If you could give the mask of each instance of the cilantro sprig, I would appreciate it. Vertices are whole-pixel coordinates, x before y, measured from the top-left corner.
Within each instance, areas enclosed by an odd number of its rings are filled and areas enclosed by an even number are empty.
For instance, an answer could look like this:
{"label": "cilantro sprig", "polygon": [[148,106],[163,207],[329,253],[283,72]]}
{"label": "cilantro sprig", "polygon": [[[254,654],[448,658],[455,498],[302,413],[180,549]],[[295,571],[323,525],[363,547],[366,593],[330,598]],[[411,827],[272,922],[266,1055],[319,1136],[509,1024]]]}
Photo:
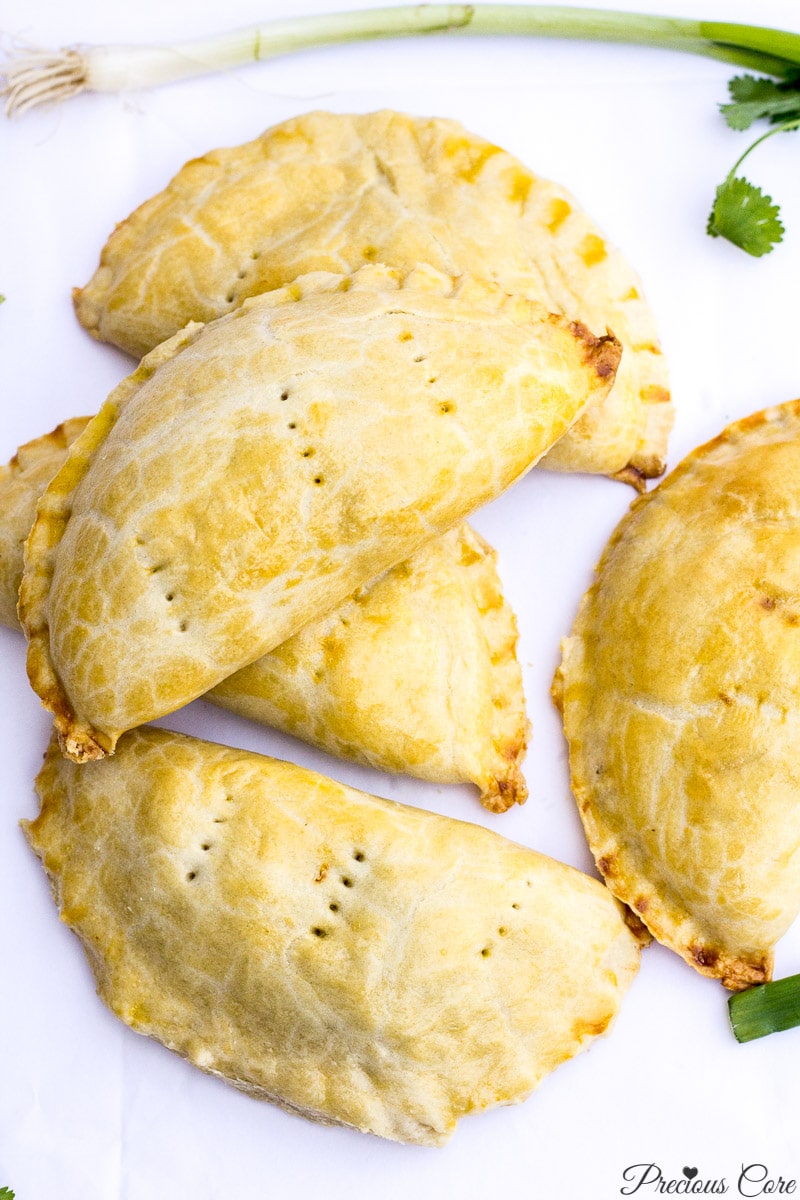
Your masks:
{"label": "cilantro sprig", "polygon": [[0,1187],[0,1200],[14,1200],[15,1192],[9,1188],[4,1186],[5,1187]]}
{"label": "cilantro sprig", "polygon": [[748,130],[756,119],[767,118],[774,122],[787,120],[800,115],[800,72],[796,72],[783,81],[746,75],[737,76],[730,80],[728,86],[732,103],[721,105],[720,109],[730,127],[735,130]]}
{"label": "cilantro sprig", "polygon": [[732,103],[719,106],[730,128],[741,131],[749,129],[755,120],[766,119],[774,126],[754,141],[740,157],[717,190],[706,231],[712,236],[725,238],[756,258],[769,253],[783,239],[784,229],[779,206],[759,188],[737,173],[742,163],[756,147],[774,134],[800,128],[800,72],[795,71],[782,81],[746,75],[734,77],[728,84]]}

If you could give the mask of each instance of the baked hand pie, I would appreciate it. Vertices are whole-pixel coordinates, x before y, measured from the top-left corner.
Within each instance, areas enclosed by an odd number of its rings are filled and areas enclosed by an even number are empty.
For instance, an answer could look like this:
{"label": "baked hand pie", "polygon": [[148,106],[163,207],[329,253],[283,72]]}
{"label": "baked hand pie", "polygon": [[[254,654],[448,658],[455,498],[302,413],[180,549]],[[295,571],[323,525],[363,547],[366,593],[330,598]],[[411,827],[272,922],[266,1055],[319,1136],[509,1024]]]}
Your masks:
{"label": "baked hand pie", "polygon": [[431,1145],[444,1143],[462,1115],[523,1100],[544,1076],[609,1028],[638,966],[639,944],[607,889],[592,878],[483,829],[363,794],[292,764],[146,727],[126,735],[113,758],[81,766],[62,759],[54,739],[37,782],[42,813],[25,831],[49,876],[62,917],[82,940],[102,998],[123,1021],[249,1094],[324,1123],[342,1124],[400,1141]]}
{"label": "baked hand pie", "polygon": [[800,911],[800,772],[797,762],[800,661],[800,401],[764,411],[731,425],[718,438],[690,454],[656,490],[637,500],[612,537],[568,639],[554,688],[569,743],[572,784],[593,853],[610,889],[639,915],[652,933],[703,974],[719,977],[728,988],[740,989],[771,978],[774,945]]}
{"label": "baked hand pie", "polygon": [[[474,782],[481,790],[481,802],[498,813],[527,798],[520,765],[526,749],[527,725],[520,667],[516,655],[516,621],[504,598],[491,547],[465,524],[425,545],[407,561],[361,589],[330,615],[312,622],[279,647],[213,688],[205,698],[335,753],[387,771],[403,772],[439,783]],[[68,421],[49,434],[21,447],[8,466],[0,469],[0,622],[18,628],[16,605],[23,564],[23,548],[41,493],[66,460],[68,447],[88,423],[89,417]]]}
{"label": "baked hand pie", "polygon": [[555,469],[620,475],[634,484],[663,472],[672,414],[666,372],[652,313],[644,301],[639,278],[564,189],[533,174],[514,157],[450,120],[418,118],[385,111],[360,116],[313,112],[279,124],[248,144],[214,151],[186,164],[165,190],[119,224],[103,250],[99,268],[85,288],[74,291],[77,316],[91,333],[139,357],[193,320],[210,321],[238,307],[245,298],[288,284],[309,271],[351,272],[374,260],[407,269],[424,260],[452,276],[467,271],[583,322],[597,334],[611,328],[625,349],[615,385],[548,454],[544,465]]}
{"label": "baked hand pie", "polygon": [[527,723],[520,665],[516,657],[517,621],[504,598],[495,567],[495,551],[474,531],[464,524],[420,548],[410,559],[358,591],[332,614],[312,622],[268,654],[219,683],[205,698],[245,716],[286,731],[335,755],[439,783],[472,782],[480,788],[482,805],[499,814],[528,797],[521,766],[527,744]]}
{"label": "baked hand pie", "polygon": [[65,753],[81,761],[111,752],[120,733],[183,705],[276,646],[497,495],[527,471],[591,402],[611,387],[620,345],[492,286],[420,268],[408,275],[375,266],[350,277],[318,275],[258,298],[206,327],[192,325],[146,357],[88,425],[44,495],[28,543],[18,614],[29,638],[28,671],[34,688],[55,717]]}

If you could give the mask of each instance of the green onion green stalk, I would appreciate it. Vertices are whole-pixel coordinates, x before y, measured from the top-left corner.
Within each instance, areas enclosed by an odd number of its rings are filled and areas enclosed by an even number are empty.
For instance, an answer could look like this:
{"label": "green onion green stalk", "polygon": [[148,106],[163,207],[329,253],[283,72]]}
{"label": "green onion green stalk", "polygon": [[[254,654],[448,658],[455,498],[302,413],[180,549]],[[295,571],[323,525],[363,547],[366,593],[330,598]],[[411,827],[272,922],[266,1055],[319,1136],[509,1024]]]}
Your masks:
{"label": "green onion green stalk", "polygon": [[625,43],[658,47],[702,55],[784,78],[800,65],[800,34],[748,25],[559,6],[489,4],[461,5],[421,4],[278,19],[210,37],[161,46],[112,46],[76,47],[53,51],[28,50],[10,61],[5,70],[6,110],[11,114],[70,97],[82,91],[124,91],[145,88],[263,60],[320,45],[427,34],[518,35]]}
{"label": "green onion green stalk", "polygon": [[729,1012],[732,1029],[737,1040],[743,1042],[754,1040],[775,1032],[786,1030],[800,1024],[800,975],[795,975],[780,980],[757,986],[729,997]]}

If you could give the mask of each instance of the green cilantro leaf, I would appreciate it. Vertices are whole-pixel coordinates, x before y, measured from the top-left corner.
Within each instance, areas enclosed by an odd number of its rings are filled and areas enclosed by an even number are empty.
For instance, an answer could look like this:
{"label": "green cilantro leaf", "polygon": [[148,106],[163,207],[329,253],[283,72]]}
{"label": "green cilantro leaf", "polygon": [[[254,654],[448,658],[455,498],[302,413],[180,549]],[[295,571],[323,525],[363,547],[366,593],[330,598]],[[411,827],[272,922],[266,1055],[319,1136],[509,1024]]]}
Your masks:
{"label": "green cilantro leaf", "polygon": [[725,238],[753,256],[760,257],[770,252],[783,238],[784,228],[779,218],[779,207],[773,204],[772,199],[742,177],[729,177],[717,188],[715,200],[708,222],[707,231],[711,236]]}
{"label": "green cilantro leaf", "polygon": [[2,1187],[0,1190],[0,1200],[14,1200],[15,1196],[15,1192],[7,1187]]}
{"label": "green cilantro leaf", "polygon": [[800,79],[797,74],[782,82],[767,78],[760,78],[750,75],[736,76],[728,82],[729,92],[733,103],[720,105],[720,110],[731,128],[737,130],[747,130],[755,120],[766,118],[772,121],[785,120],[800,117]]}

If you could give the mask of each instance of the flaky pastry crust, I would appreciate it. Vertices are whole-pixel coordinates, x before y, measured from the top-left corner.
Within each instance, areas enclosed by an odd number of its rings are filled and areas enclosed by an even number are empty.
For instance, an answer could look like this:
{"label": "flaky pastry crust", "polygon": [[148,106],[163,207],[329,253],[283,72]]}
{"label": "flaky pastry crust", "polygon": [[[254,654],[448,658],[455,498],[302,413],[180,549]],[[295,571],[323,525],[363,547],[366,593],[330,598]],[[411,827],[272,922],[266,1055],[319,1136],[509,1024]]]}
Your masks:
{"label": "flaky pastry crust", "polygon": [[192,325],[146,357],[136,372],[119,386],[71,449],[66,462],[44,494],[28,543],[18,612],[29,639],[28,670],[34,688],[54,715],[65,753],[81,761],[111,752],[120,733],[187,702],[270,650],[509,486],[535,463],[589,403],[609,390],[619,358],[619,344],[480,281],[450,279],[426,266],[409,274],[374,266],[351,277],[316,275],[262,296],[207,327]]}
{"label": "flaky pastry crust", "polygon": [[245,298],[288,284],[298,276],[316,270],[351,272],[372,261],[407,269],[424,260],[451,276],[467,271],[581,321],[600,334],[610,327],[625,349],[614,388],[548,453],[544,465],[555,469],[613,474],[641,489],[645,478],[663,473],[672,414],[666,370],[653,317],[634,271],[563,188],[535,175],[511,155],[451,120],[420,118],[384,111],[363,115],[312,112],[281,123],[245,145],[214,151],[185,165],[164,191],[144,204],[119,225],[103,249],[99,268],[85,288],[75,290],[76,313],[89,332],[140,357],[192,320],[209,321],[237,308]]}
{"label": "flaky pastry crust", "polygon": [[610,889],[637,913],[652,933],[698,970],[737,990],[771,978],[774,945],[800,910],[800,777],[797,765],[800,704],[800,401],[746,417],[688,456],[656,490],[637,500],[610,540],[568,639],[554,686],[570,748],[572,783],[592,850]]}
{"label": "flaky pastry crust", "polygon": [[444,1143],[462,1115],[523,1100],[544,1076],[609,1029],[638,966],[639,946],[609,892],[595,880],[483,829],[366,795],[292,765],[153,728],[126,734],[113,758],[81,766],[62,759],[54,740],[37,783],[41,815],[25,829],[45,867],[63,918],[82,940],[102,998],[122,1020],[244,1091],[308,1117],[426,1146]]}

